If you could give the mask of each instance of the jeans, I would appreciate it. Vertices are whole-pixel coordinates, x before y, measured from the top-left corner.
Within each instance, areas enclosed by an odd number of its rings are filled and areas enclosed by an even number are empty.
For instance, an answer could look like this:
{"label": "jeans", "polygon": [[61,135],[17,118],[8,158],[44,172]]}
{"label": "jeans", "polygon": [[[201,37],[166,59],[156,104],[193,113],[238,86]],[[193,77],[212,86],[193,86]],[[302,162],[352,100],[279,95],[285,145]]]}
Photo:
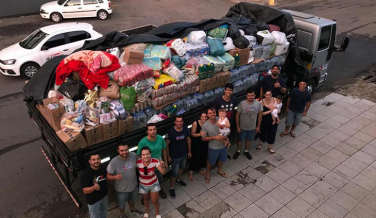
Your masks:
{"label": "jeans", "polygon": [[186,155],[180,158],[172,159],[172,164],[171,177],[176,178],[178,177],[178,174],[180,169],[184,169],[186,165],[187,156]]}
{"label": "jeans", "polygon": [[107,195],[101,199],[94,204],[92,205],[88,205],[89,212],[90,216],[90,218],[106,218],[108,203],[108,195]]}

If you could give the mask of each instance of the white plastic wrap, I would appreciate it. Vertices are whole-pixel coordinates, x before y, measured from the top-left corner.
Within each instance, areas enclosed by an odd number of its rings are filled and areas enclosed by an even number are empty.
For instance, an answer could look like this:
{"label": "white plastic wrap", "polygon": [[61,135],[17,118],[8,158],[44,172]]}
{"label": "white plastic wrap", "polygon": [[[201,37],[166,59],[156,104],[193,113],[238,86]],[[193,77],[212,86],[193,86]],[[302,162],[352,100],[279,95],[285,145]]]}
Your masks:
{"label": "white plastic wrap", "polygon": [[189,43],[196,44],[206,43],[206,33],[203,31],[192,31],[188,34],[187,38],[187,42]]}
{"label": "white plastic wrap", "polygon": [[248,39],[250,43],[249,46],[250,47],[251,47],[257,44],[257,41],[255,36],[248,35],[244,35],[244,37]]}
{"label": "white plastic wrap", "polygon": [[223,42],[223,44],[225,51],[229,51],[230,50],[235,49],[235,45],[233,44],[233,40],[229,37],[227,37]]}
{"label": "white plastic wrap", "polygon": [[271,34],[273,35],[275,39],[274,43],[278,45],[284,45],[288,42],[286,37],[285,33],[277,31],[273,31]]}
{"label": "white plastic wrap", "polygon": [[264,45],[271,44],[273,43],[275,39],[273,35],[267,30],[262,30],[264,31],[258,31],[257,34],[259,37],[263,37],[262,38],[261,44],[259,41],[260,44]]}

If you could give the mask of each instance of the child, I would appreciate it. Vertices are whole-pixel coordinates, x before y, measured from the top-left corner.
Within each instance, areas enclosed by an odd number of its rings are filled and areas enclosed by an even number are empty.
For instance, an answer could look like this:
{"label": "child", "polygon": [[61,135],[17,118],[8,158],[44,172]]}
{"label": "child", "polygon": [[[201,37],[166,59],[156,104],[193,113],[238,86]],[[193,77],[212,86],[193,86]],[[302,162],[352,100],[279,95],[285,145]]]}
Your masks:
{"label": "child", "polygon": [[279,94],[275,100],[275,103],[272,105],[277,108],[273,109],[272,114],[271,112],[273,121],[272,125],[274,125],[276,122],[277,124],[281,121],[280,120],[278,116],[278,114],[281,110],[282,106],[283,96],[280,95]]}
{"label": "child", "polygon": [[[220,133],[224,136],[227,136],[230,134],[230,123],[227,117],[226,116],[226,109],[224,108],[219,108],[218,111],[219,117],[217,123],[217,125],[219,128]],[[226,137],[225,141],[224,142],[224,146],[228,147],[227,148],[227,150],[230,146],[230,142],[228,138]]]}

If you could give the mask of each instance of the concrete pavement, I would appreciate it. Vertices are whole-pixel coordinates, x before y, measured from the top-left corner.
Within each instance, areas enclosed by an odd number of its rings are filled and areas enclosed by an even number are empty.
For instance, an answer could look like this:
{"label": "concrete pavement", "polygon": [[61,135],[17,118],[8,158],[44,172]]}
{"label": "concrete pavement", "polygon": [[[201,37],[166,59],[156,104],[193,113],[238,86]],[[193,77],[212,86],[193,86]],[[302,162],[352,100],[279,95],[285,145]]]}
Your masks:
{"label": "concrete pavement", "polygon": [[[211,184],[205,184],[205,177],[197,173],[193,181],[189,181],[185,173],[182,178],[188,184],[186,188],[176,187],[176,199],[160,199],[160,211],[162,216],[167,218],[190,217],[214,217],[261,218],[265,217],[282,218],[297,218],[302,217],[317,218],[321,217],[330,218],[369,218],[376,217],[376,104],[367,100],[348,97],[333,93],[322,99],[316,101],[312,104],[308,114],[297,128],[295,138],[288,136],[280,137],[279,135],[284,128],[284,118],[279,125],[275,146],[276,156],[269,155],[266,144],[260,153],[255,150],[256,142],[252,142],[251,153],[254,159],[248,160],[243,154],[236,160],[229,160],[224,165],[224,171],[228,176],[227,180],[216,173],[216,169],[211,171]],[[116,205],[112,203],[113,209],[108,212],[108,218],[117,217],[118,213]],[[137,210],[144,211],[143,207],[138,200],[137,205]],[[163,186],[166,191],[169,187],[169,181],[164,181]],[[234,153],[236,147],[232,146],[230,153]],[[154,217],[151,213],[148,217]]]}

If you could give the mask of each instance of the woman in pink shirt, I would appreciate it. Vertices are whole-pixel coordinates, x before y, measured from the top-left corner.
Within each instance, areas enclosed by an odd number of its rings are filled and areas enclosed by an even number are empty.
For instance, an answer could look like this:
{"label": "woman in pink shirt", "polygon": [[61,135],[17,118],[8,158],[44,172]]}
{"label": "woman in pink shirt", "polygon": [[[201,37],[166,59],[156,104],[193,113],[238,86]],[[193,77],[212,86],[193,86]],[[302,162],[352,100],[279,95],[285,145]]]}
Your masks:
{"label": "woman in pink shirt", "polygon": [[163,162],[151,157],[151,151],[149,147],[146,146],[141,149],[141,158],[137,160],[137,166],[139,170],[140,174],[139,179],[140,184],[139,185],[139,193],[141,193],[143,197],[146,210],[143,218],[147,218],[149,213],[149,199],[151,196],[151,200],[155,208],[155,212],[156,218],[162,218],[159,214],[159,200],[158,202],[159,197],[160,185],[157,177],[155,174],[155,167],[163,174],[167,173]]}

